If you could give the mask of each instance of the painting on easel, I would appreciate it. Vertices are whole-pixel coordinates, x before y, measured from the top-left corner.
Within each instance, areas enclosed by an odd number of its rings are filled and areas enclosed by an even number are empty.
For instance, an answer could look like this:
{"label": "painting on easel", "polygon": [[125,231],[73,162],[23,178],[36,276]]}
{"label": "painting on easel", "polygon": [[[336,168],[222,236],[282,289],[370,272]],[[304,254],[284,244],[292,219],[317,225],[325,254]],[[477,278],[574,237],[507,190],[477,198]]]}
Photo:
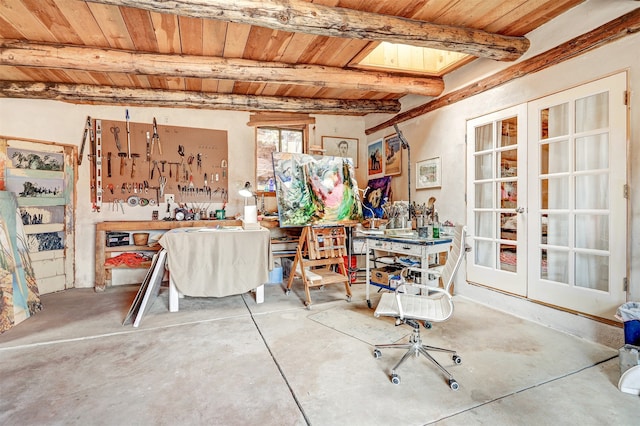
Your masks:
{"label": "painting on easel", "polygon": [[14,194],[6,191],[0,191],[0,333],[4,332],[42,309],[39,293],[26,242],[21,216],[17,206],[17,202]]}
{"label": "painting on easel", "polygon": [[336,223],[349,220],[359,220],[362,216],[362,210],[354,170],[353,160],[349,158],[275,152],[273,156],[274,171],[276,178],[276,192],[280,223],[280,227]]}

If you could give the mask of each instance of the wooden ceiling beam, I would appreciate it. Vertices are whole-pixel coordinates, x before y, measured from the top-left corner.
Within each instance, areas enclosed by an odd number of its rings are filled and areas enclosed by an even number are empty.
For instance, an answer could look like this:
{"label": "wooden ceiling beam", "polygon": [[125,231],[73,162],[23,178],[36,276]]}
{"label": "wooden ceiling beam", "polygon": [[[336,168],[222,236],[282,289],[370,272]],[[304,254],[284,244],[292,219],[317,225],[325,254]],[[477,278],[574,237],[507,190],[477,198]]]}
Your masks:
{"label": "wooden ceiling beam", "polygon": [[357,90],[404,94],[415,94],[425,96],[437,96],[443,92],[444,84],[440,77],[418,77],[381,72],[354,70],[306,64],[291,64],[205,56],[142,53],[123,50],[68,45],[37,43],[0,39],[0,65],[95,72],[116,73],[170,77],[214,79],[241,81],[304,85],[351,90]]}
{"label": "wooden ceiling beam", "polygon": [[204,2],[200,0],[86,0],[94,3],[143,9],[153,12],[247,24],[284,31],[336,37],[381,41],[454,51],[496,60],[511,61],[518,59],[529,47],[530,41],[524,37],[505,36],[476,29],[436,24],[412,19],[342,8],[326,6],[301,0],[208,0]]}
{"label": "wooden ceiling beam", "polygon": [[586,53],[592,50],[627,36],[640,32],[640,7],[595,29],[572,39],[544,52],[507,68],[495,74],[437,98],[424,104],[401,113],[388,120],[370,128],[365,129],[365,134],[369,135],[394,125],[415,118],[505,84],[511,81],[543,70]]}
{"label": "wooden ceiling beam", "polygon": [[151,107],[176,107],[244,111],[272,111],[350,115],[362,115],[372,113],[396,113],[400,111],[400,102],[393,100],[347,100],[273,97],[269,96],[256,96],[148,89],[137,89],[107,86],[83,85],[35,82],[0,81],[0,97],[15,98],[60,100],[79,104],[132,105]]}

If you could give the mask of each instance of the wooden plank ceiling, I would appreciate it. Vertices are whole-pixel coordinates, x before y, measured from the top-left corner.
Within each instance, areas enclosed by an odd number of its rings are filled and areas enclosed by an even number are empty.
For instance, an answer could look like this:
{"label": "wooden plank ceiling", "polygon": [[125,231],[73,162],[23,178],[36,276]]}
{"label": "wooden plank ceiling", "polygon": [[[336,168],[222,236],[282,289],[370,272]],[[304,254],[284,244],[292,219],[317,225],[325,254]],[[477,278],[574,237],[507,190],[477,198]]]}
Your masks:
{"label": "wooden plank ceiling", "polygon": [[[160,105],[242,110],[261,110],[363,114],[374,112],[398,112],[400,98],[409,92],[434,97],[443,90],[442,78],[433,76],[354,68],[354,61],[379,44],[406,30],[408,39],[423,25],[438,24],[446,27],[425,27],[426,36],[414,37],[417,44],[426,39],[436,47],[448,46],[451,50],[479,52],[476,56],[497,54],[487,48],[505,42],[512,57],[500,60],[514,60],[526,50],[528,43],[524,35],[584,0],[265,0],[208,1],[181,0],[171,1],[149,0],[0,0],[0,96],[61,99],[81,103]],[[335,25],[320,18],[341,19]],[[436,33],[445,35],[445,42],[436,40]],[[395,17],[410,18],[404,21],[392,21]],[[291,11],[304,11],[298,18]]]}

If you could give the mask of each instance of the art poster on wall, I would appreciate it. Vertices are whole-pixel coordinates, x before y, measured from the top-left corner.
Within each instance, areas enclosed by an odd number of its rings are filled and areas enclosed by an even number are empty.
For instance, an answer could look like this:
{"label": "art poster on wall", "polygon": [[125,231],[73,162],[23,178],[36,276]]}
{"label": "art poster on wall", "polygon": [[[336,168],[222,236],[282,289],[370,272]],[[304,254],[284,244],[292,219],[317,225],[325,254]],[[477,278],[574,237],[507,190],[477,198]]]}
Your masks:
{"label": "art poster on wall", "polygon": [[0,333],[4,332],[42,309],[39,293],[26,241],[21,215],[17,205],[15,194],[5,191],[0,191]]}
{"label": "art poster on wall", "polygon": [[274,173],[276,177],[276,193],[280,223],[280,227],[320,224],[330,224],[348,220],[359,220],[362,216],[362,211],[352,159],[340,157],[274,152],[273,157]]}
{"label": "art poster on wall", "polygon": [[391,200],[391,182],[392,178],[388,176],[380,178],[368,180],[367,187],[363,196],[363,214],[365,218],[383,218],[384,214],[384,206]]}
{"label": "art poster on wall", "polygon": [[369,179],[377,178],[384,176],[384,165],[385,165],[383,153],[384,152],[383,143],[383,138],[375,141],[368,144],[367,149],[368,175]]}

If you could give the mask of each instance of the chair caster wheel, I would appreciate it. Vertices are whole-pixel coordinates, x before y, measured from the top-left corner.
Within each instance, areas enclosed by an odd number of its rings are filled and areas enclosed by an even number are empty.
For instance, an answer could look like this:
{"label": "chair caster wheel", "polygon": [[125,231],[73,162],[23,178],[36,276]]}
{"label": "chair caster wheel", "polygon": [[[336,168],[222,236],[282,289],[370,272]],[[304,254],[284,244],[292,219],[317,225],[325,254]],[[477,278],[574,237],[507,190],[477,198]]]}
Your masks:
{"label": "chair caster wheel", "polygon": [[424,322],[424,326],[426,329],[430,329],[432,328],[432,324],[430,322],[426,321]]}
{"label": "chair caster wheel", "polygon": [[286,289],[285,291],[285,295],[289,296],[288,295],[292,292],[291,291],[290,289]]}
{"label": "chair caster wheel", "polygon": [[448,383],[451,389],[454,390],[454,391],[459,389],[459,384],[453,379],[449,379]]}
{"label": "chair caster wheel", "polygon": [[378,358],[382,357],[382,354],[380,350],[378,349],[374,349],[373,354],[374,358],[378,359]]}
{"label": "chair caster wheel", "polygon": [[391,381],[392,383],[397,385],[400,384],[400,377],[396,374],[395,373],[391,375]]}
{"label": "chair caster wheel", "polygon": [[306,309],[310,311],[311,309],[311,304],[307,302],[305,302],[305,305]]}
{"label": "chair caster wheel", "polygon": [[352,301],[352,297],[351,296],[347,296],[346,300],[347,302],[351,302]]}
{"label": "chair caster wheel", "polygon": [[456,355],[453,355],[452,359],[455,364],[461,364],[462,361],[460,356]]}

